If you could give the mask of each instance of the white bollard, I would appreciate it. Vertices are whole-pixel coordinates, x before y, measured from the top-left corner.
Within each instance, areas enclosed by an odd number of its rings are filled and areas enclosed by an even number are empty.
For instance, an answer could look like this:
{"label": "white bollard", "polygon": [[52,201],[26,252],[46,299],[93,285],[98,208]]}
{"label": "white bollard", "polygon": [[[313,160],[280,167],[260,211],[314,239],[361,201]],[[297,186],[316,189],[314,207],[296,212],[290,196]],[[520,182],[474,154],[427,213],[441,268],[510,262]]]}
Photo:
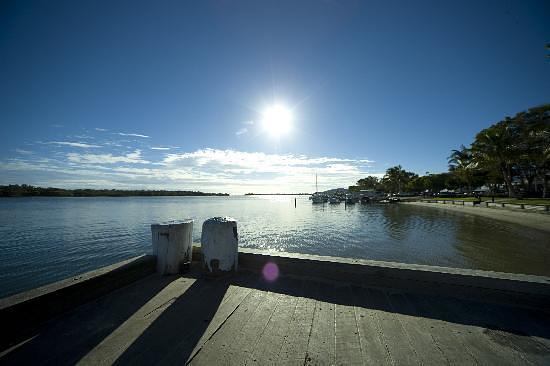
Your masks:
{"label": "white bollard", "polygon": [[157,256],[157,272],[163,275],[168,274],[176,274],[188,270],[192,259],[192,242],[193,220],[185,220],[171,222],[164,224],[152,224],[151,227],[152,236],[153,254]]}
{"label": "white bollard", "polygon": [[206,220],[203,224],[202,228],[201,243],[202,260],[203,266],[210,274],[217,274],[232,271],[237,271],[238,263],[238,244],[237,221],[229,217],[217,217]]}

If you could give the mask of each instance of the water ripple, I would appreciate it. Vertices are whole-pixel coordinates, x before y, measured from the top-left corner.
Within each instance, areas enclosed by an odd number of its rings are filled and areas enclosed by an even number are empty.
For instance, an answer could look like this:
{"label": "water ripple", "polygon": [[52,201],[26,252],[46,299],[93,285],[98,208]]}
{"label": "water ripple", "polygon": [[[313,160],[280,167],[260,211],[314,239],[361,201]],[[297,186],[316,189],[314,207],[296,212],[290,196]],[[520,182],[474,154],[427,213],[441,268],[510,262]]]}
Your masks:
{"label": "water ripple", "polygon": [[298,197],[298,204],[294,209],[294,197],[150,197],[128,198],[30,198],[0,199],[0,297],[15,293],[151,251],[150,223],[189,218],[195,219],[193,238],[196,243],[200,241],[202,221],[210,217],[224,215],[235,217],[238,221],[240,246],[254,248],[294,252],[424,264],[550,275],[546,264],[550,258],[550,246],[546,234],[497,221],[434,209],[399,205],[356,205],[351,207],[343,205],[313,205],[304,197]]}

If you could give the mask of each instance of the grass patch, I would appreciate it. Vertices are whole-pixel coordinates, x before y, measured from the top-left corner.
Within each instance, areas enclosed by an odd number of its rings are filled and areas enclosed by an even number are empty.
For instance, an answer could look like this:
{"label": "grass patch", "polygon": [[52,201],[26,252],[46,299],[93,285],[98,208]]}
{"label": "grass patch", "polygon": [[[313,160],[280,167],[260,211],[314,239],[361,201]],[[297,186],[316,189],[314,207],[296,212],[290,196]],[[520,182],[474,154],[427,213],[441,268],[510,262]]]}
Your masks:
{"label": "grass patch", "polygon": [[[468,202],[477,201],[478,199],[474,197],[431,197],[426,199],[430,200],[434,200],[451,201],[464,201]],[[487,201],[487,200],[491,201],[491,197],[481,197],[482,202],[483,201]],[[495,198],[496,202],[497,198]]]}
{"label": "grass patch", "polygon": [[523,199],[506,199],[505,203],[519,204],[523,204],[530,205],[528,204],[537,205],[550,205],[550,199],[532,198],[525,198]]}

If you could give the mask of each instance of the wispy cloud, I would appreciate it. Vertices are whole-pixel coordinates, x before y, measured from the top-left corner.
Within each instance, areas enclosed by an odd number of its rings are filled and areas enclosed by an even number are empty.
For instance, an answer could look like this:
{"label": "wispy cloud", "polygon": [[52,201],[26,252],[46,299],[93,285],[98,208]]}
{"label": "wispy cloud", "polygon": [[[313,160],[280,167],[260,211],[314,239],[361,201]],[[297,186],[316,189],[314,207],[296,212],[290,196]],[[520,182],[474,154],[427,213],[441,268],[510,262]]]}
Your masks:
{"label": "wispy cloud", "polygon": [[96,128],[98,127],[94,128],[96,131],[104,132],[108,131],[108,129],[100,128]]}
{"label": "wispy cloud", "polygon": [[351,163],[356,164],[361,163],[372,162],[363,158],[362,160],[332,157],[322,157],[312,158],[304,155],[286,154],[268,154],[260,152],[244,152],[230,149],[224,150],[207,148],[198,150],[194,152],[177,154],[169,154],[165,155],[164,162],[169,163],[180,161],[192,161],[198,165],[212,164],[213,163],[228,166],[232,166],[247,167],[257,169],[276,167],[303,166],[308,166],[323,165],[341,163]]}
{"label": "wispy cloud", "polygon": [[55,185],[69,187],[139,188],[154,189],[187,189],[217,192],[242,193],[251,192],[265,193],[272,192],[310,192],[314,190],[315,173],[319,178],[319,189],[325,189],[348,186],[367,175],[380,174],[370,167],[371,161],[363,158],[358,159],[324,156],[319,157],[293,154],[273,154],[208,148],[187,152],[177,153],[165,150],[172,147],[155,146],[150,148],[164,152],[159,158],[144,157],[140,149],[128,150],[122,153],[111,152],[100,154],[71,152],[43,151],[46,156],[42,156],[38,151],[32,154],[19,153],[17,158],[0,160],[0,183],[24,181],[33,184]]}
{"label": "wispy cloud", "polygon": [[144,138],[150,138],[150,136],[145,135],[141,134],[131,133],[125,133],[119,132],[118,135],[123,136],[137,137]]}
{"label": "wispy cloud", "polygon": [[235,133],[238,137],[239,136],[243,134],[246,134],[248,131],[249,130],[245,127],[240,129]]}
{"label": "wispy cloud", "polygon": [[89,135],[83,134],[79,135],[74,135],[73,137],[77,139],[83,139],[92,140],[96,138],[94,137]]}
{"label": "wispy cloud", "polygon": [[60,141],[51,141],[46,143],[51,144],[63,146],[67,146],[83,148],[98,148],[102,147],[98,145],[84,143],[80,142]]}
{"label": "wispy cloud", "polygon": [[140,150],[135,150],[134,152],[119,156],[116,156],[112,154],[86,154],[68,153],[67,157],[69,161],[74,163],[89,164],[106,164],[125,163],[138,164],[136,163],[146,164],[150,162],[142,159]]}
{"label": "wispy cloud", "polygon": [[34,153],[32,151],[16,148],[18,149],[15,149],[16,152],[23,155],[30,155]]}
{"label": "wispy cloud", "polygon": [[176,170],[180,168],[189,168],[201,172],[206,171],[236,182],[243,181],[243,188],[248,184],[265,183],[266,187],[255,187],[260,191],[308,191],[311,187],[312,178],[316,173],[323,177],[322,186],[327,188],[344,187],[352,184],[362,177],[369,175],[365,169],[369,167],[365,161],[371,161],[366,159],[353,159],[333,157],[309,157],[304,155],[286,154],[269,154],[258,152],[246,152],[234,150],[202,149],[192,152],[177,154],[166,154],[163,161],[167,169]]}

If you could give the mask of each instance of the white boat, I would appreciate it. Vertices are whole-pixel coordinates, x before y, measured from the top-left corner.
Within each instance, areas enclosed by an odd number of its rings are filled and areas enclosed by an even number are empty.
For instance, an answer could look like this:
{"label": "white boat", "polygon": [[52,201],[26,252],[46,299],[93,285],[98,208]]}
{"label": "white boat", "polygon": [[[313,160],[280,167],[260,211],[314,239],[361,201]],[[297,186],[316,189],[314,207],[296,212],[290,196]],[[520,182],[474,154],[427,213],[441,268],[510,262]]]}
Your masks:
{"label": "white boat", "polygon": [[325,203],[326,201],[326,197],[323,196],[325,195],[315,192],[311,197],[312,203],[314,204]]}
{"label": "white boat", "polygon": [[354,196],[347,194],[349,195],[346,195],[345,203],[348,205],[351,205],[356,203],[357,201]]}
{"label": "white boat", "polygon": [[317,181],[317,175],[316,173],[315,180],[316,188],[316,192],[312,195],[310,196],[310,200],[311,198],[313,204],[315,204],[324,203],[328,201],[328,197],[325,194],[321,193],[318,192]]}

